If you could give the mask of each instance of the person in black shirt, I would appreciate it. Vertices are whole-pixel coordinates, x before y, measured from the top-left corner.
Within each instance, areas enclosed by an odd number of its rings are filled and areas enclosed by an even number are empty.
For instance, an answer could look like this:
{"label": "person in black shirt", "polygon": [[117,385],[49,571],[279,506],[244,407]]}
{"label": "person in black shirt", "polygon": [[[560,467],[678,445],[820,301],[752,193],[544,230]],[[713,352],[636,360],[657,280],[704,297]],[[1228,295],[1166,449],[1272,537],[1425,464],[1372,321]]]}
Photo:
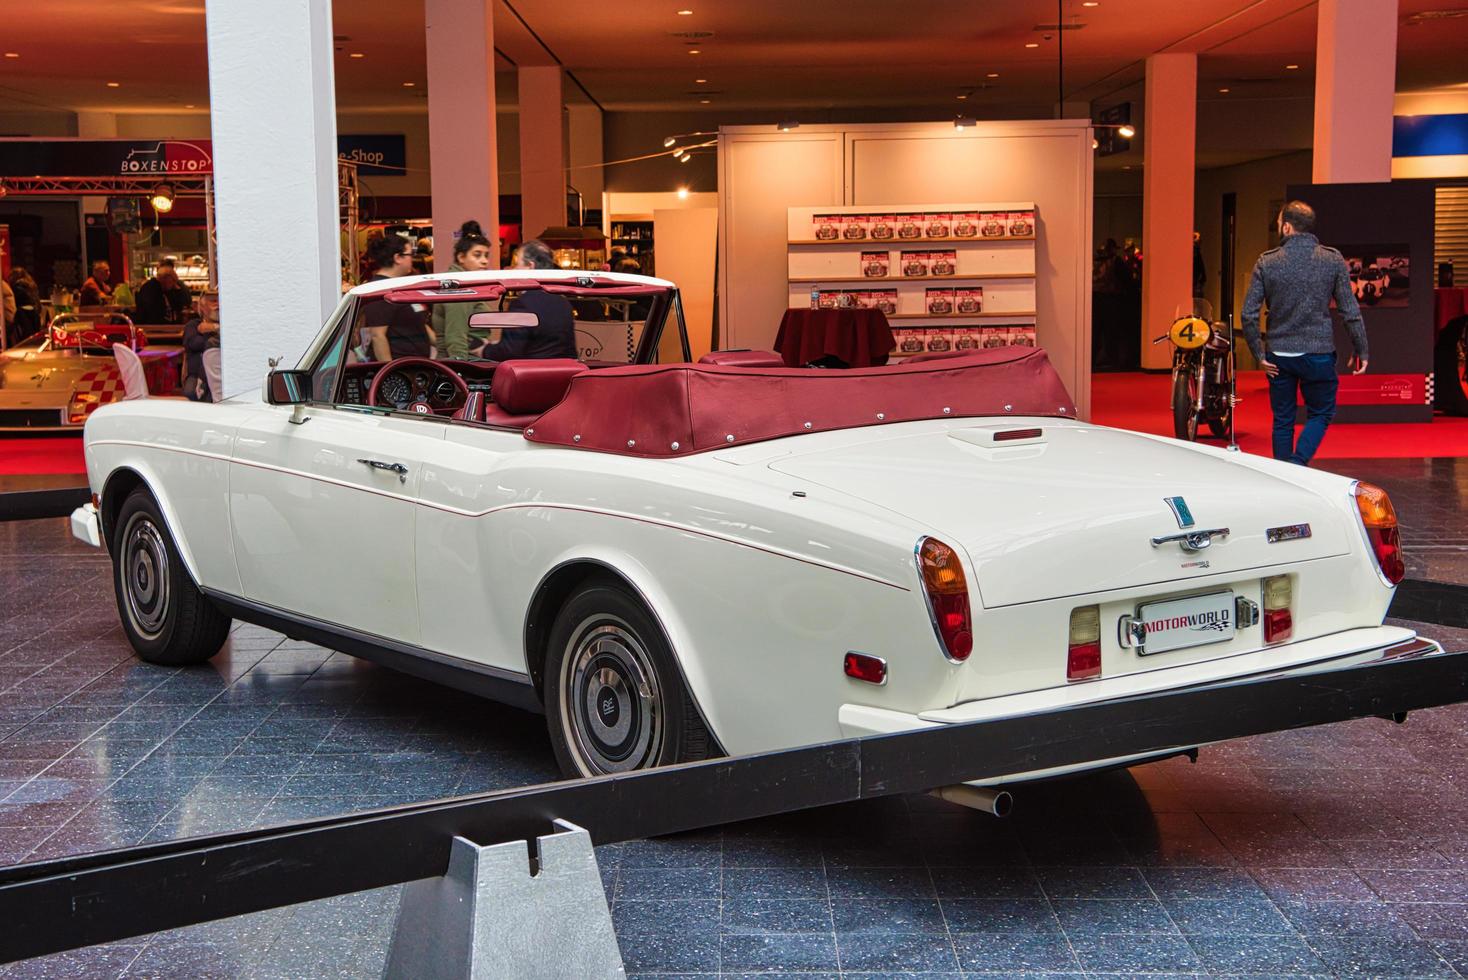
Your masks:
{"label": "person in black shirt", "polygon": [[[479,349],[478,357],[498,361],[517,359],[576,358],[574,315],[570,302],[563,296],[536,289],[525,291],[508,305],[509,311],[535,313],[539,321],[537,327],[504,329],[502,340],[497,343],[488,343]],[[551,250],[540,240],[531,240],[521,244],[514,266],[520,269],[557,269]]]}
{"label": "person in black shirt", "polygon": [[176,272],[174,260],[165,257],[159,261],[155,274],[138,289],[135,322],[146,324],[167,324],[182,323],[192,303],[192,298],[188,288],[182,284]]}
{"label": "person in black shirt", "polygon": [[[372,299],[364,305],[363,324],[367,335],[366,340],[371,359],[381,362],[408,356],[429,357],[431,353],[431,340],[427,330],[424,312],[415,305],[394,303],[381,299]],[[412,274],[412,244],[400,235],[387,234],[369,244],[368,253],[377,270],[369,281],[380,281]]]}

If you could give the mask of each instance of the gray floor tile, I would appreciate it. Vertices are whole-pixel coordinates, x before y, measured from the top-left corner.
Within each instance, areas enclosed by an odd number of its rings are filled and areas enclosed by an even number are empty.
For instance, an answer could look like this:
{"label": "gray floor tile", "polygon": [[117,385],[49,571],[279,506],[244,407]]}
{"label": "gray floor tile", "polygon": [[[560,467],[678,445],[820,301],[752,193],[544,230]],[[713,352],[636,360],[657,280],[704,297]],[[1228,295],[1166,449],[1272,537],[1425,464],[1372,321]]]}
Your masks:
{"label": "gray floor tile", "polygon": [[1062,972],[1078,970],[1080,966],[1070,944],[1062,934],[1057,933],[954,933],[952,937],[962,970],[966,973],[989,973]]}
{"label": "gray floor tile", "polygon": [[837,944],[840,964],[843,974],[849,971],[922,972],[956,971],[958,967],[955,951],[947,934],[883,932],[863,932],[859,933],[837,933]]}
{"label": "gray floor tile", "polygon": [[1153,973],[1166,972],[1191,972],[1201,967],[1198,959],[1188,942],[1180,936],[1157,934],[1136,934],[1132,935],[1101,935],[1071,936],[1070,941],[1077,957],[1087,972]]}

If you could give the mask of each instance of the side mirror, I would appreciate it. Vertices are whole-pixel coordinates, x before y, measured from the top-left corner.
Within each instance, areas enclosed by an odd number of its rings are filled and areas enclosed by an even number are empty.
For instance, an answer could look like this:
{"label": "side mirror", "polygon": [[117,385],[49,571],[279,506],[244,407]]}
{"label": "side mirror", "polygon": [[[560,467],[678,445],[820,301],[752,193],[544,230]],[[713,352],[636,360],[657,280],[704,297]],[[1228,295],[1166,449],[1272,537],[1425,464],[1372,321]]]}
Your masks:
{"label": "side mirror", "polygon": [[309,400],[312,393],[312,375],[310,371],[291,369],[283,369],[271,371],[267,377],[265,388],[265,399],[270,405],[299,405]]}

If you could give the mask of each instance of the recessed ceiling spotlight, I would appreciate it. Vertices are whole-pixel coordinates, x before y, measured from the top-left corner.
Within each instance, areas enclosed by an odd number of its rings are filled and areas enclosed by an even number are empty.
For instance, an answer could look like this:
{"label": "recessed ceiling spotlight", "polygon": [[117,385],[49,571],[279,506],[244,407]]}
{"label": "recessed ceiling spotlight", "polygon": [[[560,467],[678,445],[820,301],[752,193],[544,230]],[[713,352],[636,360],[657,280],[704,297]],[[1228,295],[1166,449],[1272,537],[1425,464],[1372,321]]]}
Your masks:
{"label": "recessed ceiling spotlight", "polygon": [[1024,45],[1026,49],[1033,49],[1039,47],[1039,42],[1029,42]]}
{"label": "recessed ceiling spotlight", "polygon": [[1082,7],[1092,8],[1099,6],[1099,0],[1083,0]]}
{"label": "recessed ceiling spotlight", "polygon": [[1288,64],[1285,66],[1286,70],[1298,70],[1300,66],[1297,64]]}
{"label": "recessed ceiling spotlight", "polygon": [[681,9],[676,12],[680,16],[688,16],[693,15],[694,11],[690,9]]}
{"label": "recessed ceiling spotlight", "polygon": [[402,87],[409,88],[415,87],[416,83],[413,81],[405,81],[402,83]]}
{"label": "recessed ceiling spotlight", "polygon": [[696,48],[692,48],[688,50],[688,54],[693,55],[699,55],[701,52],[701,50]]}
{"label": "recessed ceiling spotlight", "polygon": [[20,58],[20,53],[11,51],[13,52],[5,52],[4,57],[8,59],[16,59]]}
{"label": "recessed ceiling spotlight", "polygon": [[954,125],[955,129],[962,130],[973,126],[975,122],[971,116],[960,114],[954,118]]}
{"label": "recessed ceiling spotlight", "polygon": [[991,78],[996,78],[1000,77],[999,73],[995,72],[990,72],[992,73],[988,73],[986,77]]}
{"label": "recessed ceiling spotlight", "polygon": [[966,100],[968,97],[968,95],[964,93],[960,93],[955,97],[959,100]]}
{"label": "recessed ceiling spotlight", "polygon": [[106,81],[106,87],[112,88],[116,88],[120,87],[120,83],[115,81]]}
{"label": "recessed ceiling spotlight", "polygon": [[685,186],[680,186],[676,192],[679,199],[686,199],[689,195],[689,189]]}
{"label": "recessed ceiling spotlight", "polygon": [[184,108],[192,109],[196,107],[195,104],[185,104]]}
{"label": "recessed ceiling spotlight", "polygon": [[696,84],[707,84],[707,78],[698,78],[694,80]]}
{"label": "recessed ceiling spotlight", "polygon": [[794,119],[786,119],[777,124],[777,129],[782,132],[788,132],[800,126],[799,121]]}
{"label": "recessed ceiling spotlight", "polygon": [[699,100],[701,105],[702,104],[706,105],[711,103],[710,99],[705,98]]}
{"label": "recessed ceiling spotlight", "polygon": [[361,59],[365,57],[365,54],[361,52],[351,52],[349,55],[350,58],[355,59]]}
{"label": "recessed ceiling spotlight", "polygon": [[1221,94],[1228,94],[1231,90],[1227,87],[1218,88],[1218,92]]}
{"label": "recessed ceiling spotlight", "polygon": [[1129,165],[1123,165],[1122,169],[1125,170],[1131,170],[1133,166]]}

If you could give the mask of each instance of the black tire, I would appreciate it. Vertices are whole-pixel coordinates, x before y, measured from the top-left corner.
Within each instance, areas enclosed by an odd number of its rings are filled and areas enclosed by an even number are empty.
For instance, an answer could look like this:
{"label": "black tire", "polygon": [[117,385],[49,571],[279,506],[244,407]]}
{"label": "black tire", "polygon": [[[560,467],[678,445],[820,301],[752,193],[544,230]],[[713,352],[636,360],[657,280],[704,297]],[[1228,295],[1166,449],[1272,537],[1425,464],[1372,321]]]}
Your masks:
{"label": "black tire", "polygon": [[565,601],[552,626],[544,673],[544,699],[551,742],[560,767],[568,778],[626,772],[709,758],[713,741],[684,682],[673,652],[663,632],[639,597],[614,579],[597,578],[581,586]]}
{"label": "black tire", "polygon": [[1172,403],[1175,437],[1181,440],[1195,441],[1197,437],[1198,417],[1194,408],[1195,403],[1191,390],[1192,376],[1185,372],[1179,372],[1174,374],[1172,396]]}
{"label": "black tire", "polygon": [[112,549],[115,594],[122,625],[133,648],[144,662],[170,666],[183,666],[203,663],[219,652],[227,637],[231,620],[217,609],[199,590],[184,565],[175,542],[152,494],[140,486],[127,497],[118,515]]}

